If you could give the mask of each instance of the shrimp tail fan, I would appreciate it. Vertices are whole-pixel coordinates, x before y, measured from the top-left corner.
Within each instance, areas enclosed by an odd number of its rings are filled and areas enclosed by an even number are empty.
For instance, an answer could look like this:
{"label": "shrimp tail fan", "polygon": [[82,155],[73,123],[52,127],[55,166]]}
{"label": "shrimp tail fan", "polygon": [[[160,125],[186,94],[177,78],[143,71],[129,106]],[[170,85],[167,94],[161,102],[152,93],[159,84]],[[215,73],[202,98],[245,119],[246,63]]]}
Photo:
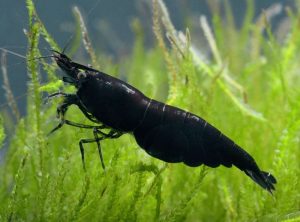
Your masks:
{"label": "shrimp tail fan", "polygon": [[245,170],[244,172],[255,182],[263,188],[270,192],[272,195],[272,191],[275,191],[274,183],[275,185],[277,182],[274,176],[268,172],[263,171],[259,171]]}

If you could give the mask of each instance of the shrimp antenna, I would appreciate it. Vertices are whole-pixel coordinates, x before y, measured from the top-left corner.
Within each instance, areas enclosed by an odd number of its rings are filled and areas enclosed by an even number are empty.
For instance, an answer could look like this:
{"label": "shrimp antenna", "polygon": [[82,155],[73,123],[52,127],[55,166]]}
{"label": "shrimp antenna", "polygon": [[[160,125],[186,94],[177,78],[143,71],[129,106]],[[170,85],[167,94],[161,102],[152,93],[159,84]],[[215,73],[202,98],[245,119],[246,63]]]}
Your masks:
{"label": "shrimp antenna", "polygon": [[0,47],[0,51],[1,50],[8,53],[19,57],[22,58],[26,59],[26,56],[20,54],[12,51],[4,48],[2,47]]}
{"label": "shrimp antenna", "polygon": [[74,34],[72,34],[66,43],[62,51],[62,54],[65,54],[65,52],[70,45],[71,43],[74,38]]}

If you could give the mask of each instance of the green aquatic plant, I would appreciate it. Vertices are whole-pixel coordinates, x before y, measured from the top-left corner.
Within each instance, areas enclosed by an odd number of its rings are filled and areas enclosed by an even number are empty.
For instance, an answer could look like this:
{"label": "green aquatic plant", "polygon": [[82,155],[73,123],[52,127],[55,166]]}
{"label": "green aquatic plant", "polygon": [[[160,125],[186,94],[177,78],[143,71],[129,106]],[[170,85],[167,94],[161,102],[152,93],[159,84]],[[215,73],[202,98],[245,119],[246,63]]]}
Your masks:
{"label": "green aquatic plant", "polygon": [[[70,126],[66,126],[47,138],[47,134],[54,126],[57,101],[42,105],[41,92],[54,92],[63,86],[56,72],[57,66],[40,61],[40,66],[46,71],[49,84],[41,85],[39,66],[35,58],[40,57],[39,42],[42,37],[54,50],[60,50],[40,19],[31,0],[26,0],[29,14],[27,66],[31,81],[28,86],[29,93],[27,106],[28,114],[17,122],[14,137],[8,141],[9,148],[0,167],[0,221],[277,221],[300,221],[300,194],[299,190],[300,170],[300,81],[299,68],[300,36],[299,29],[300,12],[287,9],[286,13],[291,25],[289,33],[281,43],[268,22],[268,10],[262,13],[260,19],[254,21],[253,1],[247,0],[247,11],[241,28],[236,28],[228,1],[224,2],[226,22],[222,20],[221,13],[211,5],[213,16],[211,26],[205,17],[199,18],[199,24],[205,35],[205,40],[212,53],[212,59],[203,59],[199,54],[201,48],[193,44],[192,31],[188,29],[184,32],[175,29],[163,1],[153,0],[153,31],[156,38],[156,46],[152,49],[145,49],[143,28],[137,19],[131,24],[136,37],[131,56],[124,58],[124,68],[128,72],[127,80],[149,96],[190,111],[203,117],[247,150],[257,161],[262,168],[266,169],[276,176],[278,183],[273,196],[256,185],[238,170],[221,167],[214,169],[203,167],[192,168],[179,164],[167,164],[149,156],[138,146],[130,135],[125,135],[117,140],[105,140],[102,144],[107,170],[102,170],[96,146],[92,144],[86,146],[86,173],[82,168],[81,159],[77,141],[81,138],[91,138],[92,132]],[[88,32],[79,10],[74,9],[77,24],[76,39],[83,33],[84,45],[95,67],[99,66],[103,71],[117,76],[116,67],[104,56],[99,57],[93,50],[92,43],[88,37]],[[68,118],[78,122],[89,123],[77,108],[70,108]],[[4,142],[3,118],[0,120],[0,145]],[[64,91],[73,91],[72,87],[64,85]],[[77,46],[70,46],[73,54]]]}

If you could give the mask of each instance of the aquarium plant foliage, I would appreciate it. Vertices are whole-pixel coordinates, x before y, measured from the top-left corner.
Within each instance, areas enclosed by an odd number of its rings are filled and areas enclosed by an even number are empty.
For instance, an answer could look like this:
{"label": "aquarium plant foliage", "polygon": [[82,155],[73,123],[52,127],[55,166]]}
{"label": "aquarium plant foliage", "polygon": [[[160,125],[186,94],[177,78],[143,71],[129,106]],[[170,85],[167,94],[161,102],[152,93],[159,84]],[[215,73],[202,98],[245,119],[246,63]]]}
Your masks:
{"label": "aquarium plant foliage", "polygon": [[[80,138],[93,138],[93,131],[66,126],[50,136],[46,135],[58,122],[55,116],[59,98],[44,103],[43,95],[60,90],[73,93],[75,89],[62,83],[60,70],[52,60],[34,59],[43,56],[38,48],[41,41],[46,41],[50,49],[61,50],[40,19],[32,1],[27,0],[29,19],[26,35],[28,39],[27,64],[30,80],[28,84],[27,115],[16,120],[13,137],[5,140],[8,150],[0,165],[0,221],[287,221],[300,221],[300,71],[300,36],[299,27],[300,15],[298,10],[283,9],[291,28],[281,40],[270,24],[272,9],[266,9],[258,18],[254,17],[253,1],[247,0],[247,9],[241,27],[237,27],[228,2],[224,0],[225,16],[211,4],[212,20],[200,15],[197,24],[202,33],[202,41],[198,41],[192,29],[176,30],[170,18],[170,13],[162,0],[152,0],[152,29],[154,44],[150,49],[144,46],[144,28],[137,18],[132,23],[132,29],[135,34],[135,40],[131,54],[115,62],[94,49],[79,9],[74,7],[75,21],[77,25],[75,39],[80,39],[70,46],[71,57],[81,44],[88,54],[85,63],[90,63],[96,68],[117,77],[121,68],[126,80],[148,96],[189,111],[201,116],[231,138],[253,156],[261,167],[276,176],[278,183],[273,195],[260,188],[236,168],[219,167],[214,169],[202,166],[193,168],[180,164],[168,164],[153,158],[140,149],[131,135],[125,135],[115,140],[105,140],[101,143],[106,167],[105,172],[101,167],[96,144],[85,145],[86,173],[83,169],[78,143]],[[76,107],[71,107],[67,114],[68,119],[87,124],[91,124]],[[0,123],[0,144],[4,146],[5,132],[2,117]],[[47,73],[47,84],[41,84],[41,69]]]}

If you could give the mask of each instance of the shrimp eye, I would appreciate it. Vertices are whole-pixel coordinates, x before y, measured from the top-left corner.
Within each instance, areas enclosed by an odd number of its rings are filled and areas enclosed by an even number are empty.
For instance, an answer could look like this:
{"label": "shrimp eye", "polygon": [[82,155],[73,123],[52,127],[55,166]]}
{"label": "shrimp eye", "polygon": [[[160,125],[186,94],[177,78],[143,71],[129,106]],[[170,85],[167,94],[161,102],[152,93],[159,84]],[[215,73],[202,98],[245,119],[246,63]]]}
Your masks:
{"label": "shrimp eye", "polygon": [[85,76],[87,76],[85,72],[79,72],[77,76],[78,79],[83,79],[87,77]]}

